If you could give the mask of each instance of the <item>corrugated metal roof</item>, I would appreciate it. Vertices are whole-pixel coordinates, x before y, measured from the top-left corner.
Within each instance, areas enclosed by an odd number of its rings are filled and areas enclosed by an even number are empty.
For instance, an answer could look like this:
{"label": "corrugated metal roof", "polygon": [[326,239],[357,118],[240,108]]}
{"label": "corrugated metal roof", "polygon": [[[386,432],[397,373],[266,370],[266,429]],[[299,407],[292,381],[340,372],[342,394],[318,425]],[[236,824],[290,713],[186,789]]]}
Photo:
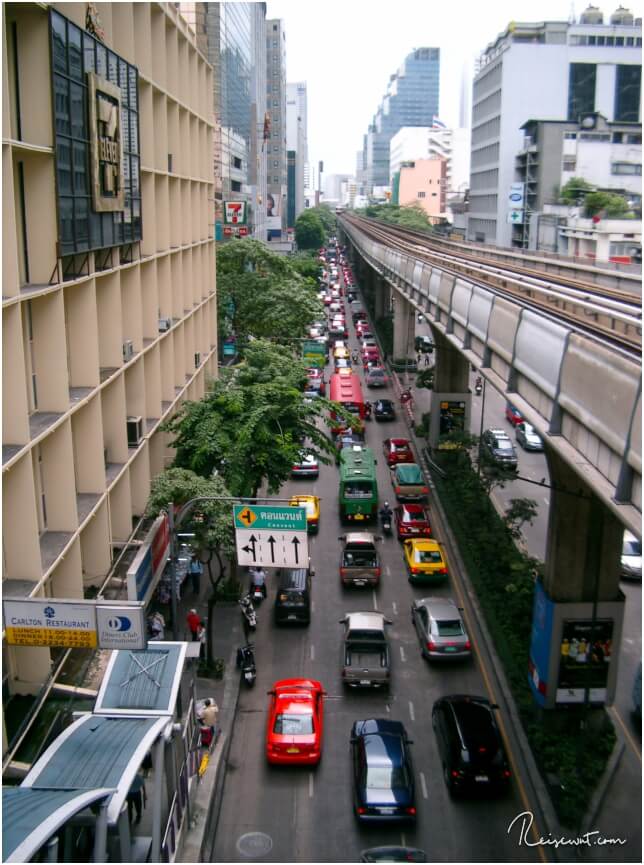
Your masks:
{"label": "corrugated metal roof", "polygon": [[140,714],[173,714],[185,657],[187,644],[183,642],[158,642],[150,642],[146,651],[121,650],[113,653],[96,701],[94,713],[115,715],[121,713],[129,715]]}
{"label": "corrugated metal roof", "polygon": [[2,787],[2,862],[28,862],[36,852],[71,816],[112,792],[103,788],[91,790],[38,790],[22,787]]}

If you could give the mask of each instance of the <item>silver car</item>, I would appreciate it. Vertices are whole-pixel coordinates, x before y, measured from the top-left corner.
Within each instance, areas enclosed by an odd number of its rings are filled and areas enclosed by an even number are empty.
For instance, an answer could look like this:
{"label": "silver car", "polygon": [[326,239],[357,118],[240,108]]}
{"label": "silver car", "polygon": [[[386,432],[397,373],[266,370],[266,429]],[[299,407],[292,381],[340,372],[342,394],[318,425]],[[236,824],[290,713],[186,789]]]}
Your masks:
{"label": "silver car", "polygon": [[625,530],[623,537],[623,546],[621,560],[621,579],[627,579],[641,581],[642,577],[642,565],[641,542],[634,535]]}
{"label": "silver car", "polygon": [[523,420],[516,425],[516,441],[527,451],[543,451],[543,441],[532,426]]}
{"label": "silver car", "polygon": [[423,656],[430,660],[438,659],[443,660],[470,658],[471,652],[471,644],[462,619],[460,610],[452,599],[439,597],[427,597],[413,602],[411,609],[412,621],[418,636]]}

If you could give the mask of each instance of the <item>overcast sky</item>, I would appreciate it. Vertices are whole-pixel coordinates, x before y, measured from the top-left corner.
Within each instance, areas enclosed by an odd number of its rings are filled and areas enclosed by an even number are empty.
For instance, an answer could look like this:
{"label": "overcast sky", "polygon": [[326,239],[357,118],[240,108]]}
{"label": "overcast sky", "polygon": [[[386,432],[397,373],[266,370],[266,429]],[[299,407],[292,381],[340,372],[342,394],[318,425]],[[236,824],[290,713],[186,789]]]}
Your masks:
{"label": "overcast sky", "polygon": [[[448,126],[458,125],[461,84],[464,69],[468,71],[470,95],[474,59],[513,21],[569,20],[573,8],[577,18],[589,3],[577,0],[495,0],[463,2],[458,0],[325,0],[267,0],[267,17],[284,19],[286,36],[287,82],[307,81],[309,162],[317,167],[318,160],[324,160],[324,173],[355,173],[356,153],[362,146],[362,138],[384,95],[389,76],[397,70],[407,54],[415,48],[427,46],[441,48],[440,81],[440,117]],[[606,20],[619,4],[617,0],[608,5],[596,1]]]}

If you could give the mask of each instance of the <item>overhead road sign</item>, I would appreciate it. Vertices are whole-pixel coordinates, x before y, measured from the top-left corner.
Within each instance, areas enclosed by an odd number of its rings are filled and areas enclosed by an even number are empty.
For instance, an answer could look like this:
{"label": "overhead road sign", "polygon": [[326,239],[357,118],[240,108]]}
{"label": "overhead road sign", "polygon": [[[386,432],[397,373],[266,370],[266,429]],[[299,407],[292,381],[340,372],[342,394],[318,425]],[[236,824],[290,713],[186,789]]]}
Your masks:
{"label": "overhead road sign", "polygon": [[268,529],[275,530],[306,531],[306,512],[304,508],[289,506],[269,506],[252,504],[254,505],[233,505],[235,529],[247,529],[251,528],[255,530]]}
{"label": "overhead road sign", "polygon": [[233,505],[238,564],[245,566],[282,567],[308,567],[308,539],[305,508],[287,506],[241,505]]}

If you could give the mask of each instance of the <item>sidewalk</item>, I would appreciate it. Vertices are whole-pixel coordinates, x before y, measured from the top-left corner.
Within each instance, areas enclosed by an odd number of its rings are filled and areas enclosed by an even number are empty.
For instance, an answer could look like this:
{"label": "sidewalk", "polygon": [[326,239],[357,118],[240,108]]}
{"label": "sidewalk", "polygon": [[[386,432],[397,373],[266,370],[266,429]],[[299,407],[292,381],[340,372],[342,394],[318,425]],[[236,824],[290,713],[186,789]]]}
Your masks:
{"label": "sidewalk", "polygon": [[[610,843],[595,846],[581,845],[574,847],[548,848],[554,861],[623,862],[642,862],[642,787],[641,742],[637,742],[631,730],[624,730],[613,714],[609,712],[617,735],[617,741],[603,777],[588,804],[588,809],[582,823],[580,834],[591,833],[591,841],[601,837]],[[426,470],[425,452],[427,440],[417,435],[411,421],[413,416],[414,425],[420,425],[422,415],[430,411],[431,391],[413,387],[411,374],[409,380],[413,396],[412,409],[408,416],[403,416],[418,455]],[[548,801],[540,802],[542,813],[555,815],[545,788],[540,778],[534,779],[537,798],[547,797]],[[392,372],[391,379],[397,399],[403,387],[407,386],[404,376]],[[555,818],[556,825],[544,827],[555,837],[572,838],[572,833],[567,830],[562,831]],[[515,734],[522,744],[522,751],[529,747],[517,716]],[[510,691],[505,686],[504,701],[510,705],[514,705]],[[634,747],[640,752],[640,759],[635,758]],[[615,839],[625,839],[626,843],[622,845]]]}

